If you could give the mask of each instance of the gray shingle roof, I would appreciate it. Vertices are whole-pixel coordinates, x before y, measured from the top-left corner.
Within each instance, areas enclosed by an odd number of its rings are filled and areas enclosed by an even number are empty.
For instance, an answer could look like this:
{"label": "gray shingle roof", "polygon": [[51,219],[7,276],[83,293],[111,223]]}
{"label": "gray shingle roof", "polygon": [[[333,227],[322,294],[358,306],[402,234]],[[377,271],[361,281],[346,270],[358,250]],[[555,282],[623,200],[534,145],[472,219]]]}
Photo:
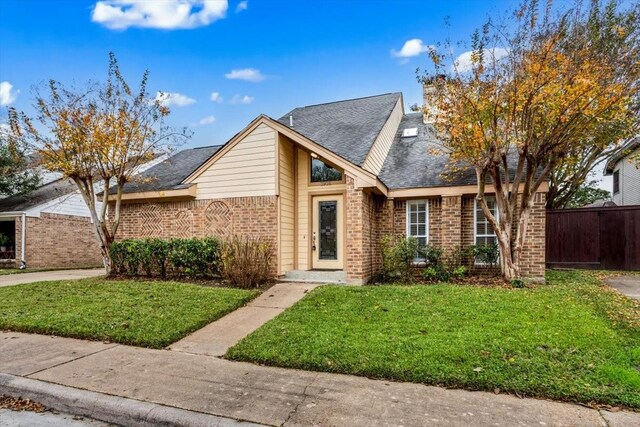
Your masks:
{"label": "gray shingle roof", "polygon": [[278,121],[289,127],[291,114],[293,117],[293,129],[336,154],[357,165],[362,166],[372,145],[402,94],[398,92],[380,95],[296,108],[283,116]]}
{"label": "gray shingle roof", "polygon": [[190,186],[181,182],[219,150],[222,146],[215,146],[201,147],[183,150],[175,154],[166,160],[152,167],[135,177],[134,181],[125,184],[124,189],[125,193],[180,189]]}
{"label": "gray shingle roof", "polygon": [[72,193],[77,191],[77,185],[70,179],[60,179],[39,187],[27,195],[23,196],[16,196],[0,199],[0,212],[9,212],[24,211],[41,204]]}
{"label": "gray shingle roof", "polygon": [[[475,172],[470,168],[454,174],[447,172],[448,156],[442,152],[442,146],[436,137],[435,130],[431,124],[424,124],[422,113],[411,113],[404,116],[400,124],[389,153],[385,161],[379,177],[390,189],[394,189],[475,184]],[[418,134],[414,137],[402,137],[402,131],[408,128],[418,128]]]}

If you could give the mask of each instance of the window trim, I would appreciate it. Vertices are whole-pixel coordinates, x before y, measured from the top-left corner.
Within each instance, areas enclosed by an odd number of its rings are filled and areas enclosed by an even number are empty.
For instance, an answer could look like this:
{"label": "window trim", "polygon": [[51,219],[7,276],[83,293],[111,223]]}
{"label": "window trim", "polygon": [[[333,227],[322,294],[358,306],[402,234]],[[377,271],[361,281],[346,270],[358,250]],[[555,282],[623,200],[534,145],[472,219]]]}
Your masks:
{"label": "window trim", "polygon": [[[414,200],[407,200],[405,204],[405,232],[407,237],[424,237],[426,241],[425,244],[428,245],[429,243],[429,199],[416,199]],[[425,204],[425,235],[415,236],[411,235],[410,204]],[[422,263],[426,260],[417,256],[416,257],[413,263]]]}
{"label": "window trim", "polygon": [[612,188],[613,190],[611,194],[616,195],[620,193],[620,170],[618,169],[619,170],[614,170],[613,174],[613,183]]}
{"label": "window trim", "polygon": [[[309,186],[320,186],[337,185],[346,183],[346,174],[344,170],[329,162],[325,159],[320,157],[314,157],[309,154],[309,160],[308,165],[309,169],[307,178]],[[318,160],[322,162],[328,166],[338,171],[341,175],[341,180],[331,181],[318,181],[316,182],[312,181],[313,165],[313,160]]]}
{"label": "window trim", "polygon": [[[478,237],[496,237],[496,245],[498,241],[496,232],[492,229],[492,234],[478,234],[477,225],[478,225],[477,220],[478,220],[477,216],[478,210],[478,200],[474,197],[474,219],[473,223],[474,233],[474,239],[473,243],[476,247]],[[477,261],[474,255],[474,265],[480,265],[478,266],[489,265],[488,264]],[[496,220],[499,220],[499,211],[496,203],[495,214]],[[491,197],[495,199],[495,195],[491,195],[487,196],[484,197]],[[487,220],[489,227],[491,227],[491,223]],[[500,251],[500,248],[498,244],[498,251]],[[498,262],[499,264],[500,259],[499,257]]]}

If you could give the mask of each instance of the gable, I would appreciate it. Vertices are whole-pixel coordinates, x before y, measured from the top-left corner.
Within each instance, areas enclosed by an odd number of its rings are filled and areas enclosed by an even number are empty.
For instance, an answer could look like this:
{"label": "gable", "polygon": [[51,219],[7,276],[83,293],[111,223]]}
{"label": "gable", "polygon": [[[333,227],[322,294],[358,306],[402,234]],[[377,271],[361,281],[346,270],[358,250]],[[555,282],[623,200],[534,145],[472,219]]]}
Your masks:
{"label": "gable", "polygon": [[403,117],[404,112],[402,98],[400,97],[391,113],[374,142],[362,167],[376,175],[379,175],[393,143],[399,125]]}
{"label": "gable", "polygon": [[237,143],[233,144],[203,170],[190,182],[197,184],[196,199],[206,199],[276,195],[276,131],[264,123],[260,124],[241,138]]}

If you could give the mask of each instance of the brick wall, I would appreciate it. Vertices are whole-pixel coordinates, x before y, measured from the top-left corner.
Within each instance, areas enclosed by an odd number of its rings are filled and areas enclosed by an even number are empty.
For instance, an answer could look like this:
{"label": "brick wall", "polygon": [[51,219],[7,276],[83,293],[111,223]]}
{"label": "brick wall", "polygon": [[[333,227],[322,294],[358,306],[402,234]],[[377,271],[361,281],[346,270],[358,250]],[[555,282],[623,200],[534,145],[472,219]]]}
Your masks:
{"label": "brick wall", "polygon": [[[42,213],[40,217],[26,217],[25,259],[28,268],[61,268],[94,267],[102,266],[102,260],[97,239],[95,235],[94,227],[89,218],[58,214]],[[17,263],[19,263],[21,243],[21,218],[17,218],[15,242]]]}
{"label": "brick wall", "polygon": [[[461,245],[465,246],[474,245],[474,196],[449,196],[429,199],[429,242],[451,250]],[[523,276],[535,280],[543,279],[545,270],[545,193],[536,193],[521,263]],[[406,234],[406,200],[386,200],[383,207],[377,214],[380,228],[378,233],[380,237],[386,234],[402,235]],[[379,247],[375,246],[374,250],[379,252]]]}
{"label": "brick wall", "polygon": [[117,234],[117,239],[155,237],[168,238],[208,237],[206,236],[229,237],[236,235],[258,237],[272,244],[274,251],[274,270],[277,265],[277,207],[276,196],[259,196],[207,200],[197,200],[178,202],[156,202],[123,204],[121,208],[121,222]]}

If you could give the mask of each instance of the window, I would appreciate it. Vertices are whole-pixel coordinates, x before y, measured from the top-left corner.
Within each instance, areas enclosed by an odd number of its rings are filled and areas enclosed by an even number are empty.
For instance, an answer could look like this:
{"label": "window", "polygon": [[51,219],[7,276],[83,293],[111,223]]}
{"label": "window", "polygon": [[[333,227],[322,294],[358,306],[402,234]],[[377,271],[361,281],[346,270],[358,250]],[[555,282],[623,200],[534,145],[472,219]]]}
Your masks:
{"label": "window", "polygon": [[[407,228],[406,233],[408,237],[414,237],[417,239],[419,247],[425,247],[428,243],[428,202],[425,200],[420,200],[416,201],[407,201],[407,216],[406,220]],[[415,261],[419,262],[424,260],[423,258],[417,257]]]}
{"label": "window", "polygon": [[[476,264],[491,264],[497,261],[497,248],[498,244],[496,235],[494,230],[490,223],[485,216],[481,206],[476,199],[475,201],[475,210],[474,219],[475,225],[474,229],[475,245],[496,248],[495,256],[496,260],[493,262],[484,259],[488,257],[494,257],[485,251],[482,251],[483,255],[479,261],[477,254],[476,257]],[[485,200],[489,209],[496,218],[498,217],[497,205],[496,204],[495,197],[489,196],[485,196]]]}
{"label": "window", "polygon": [[342,181],[342,173],[336,169],[328,165],[321,160],[320,159],[312,158],[311,163],[311,182],[316,183]]}
{"label": "window", "polygon": [[615,170],[613,174],[613,194],[618,194],[619,192],[619,170]]}

